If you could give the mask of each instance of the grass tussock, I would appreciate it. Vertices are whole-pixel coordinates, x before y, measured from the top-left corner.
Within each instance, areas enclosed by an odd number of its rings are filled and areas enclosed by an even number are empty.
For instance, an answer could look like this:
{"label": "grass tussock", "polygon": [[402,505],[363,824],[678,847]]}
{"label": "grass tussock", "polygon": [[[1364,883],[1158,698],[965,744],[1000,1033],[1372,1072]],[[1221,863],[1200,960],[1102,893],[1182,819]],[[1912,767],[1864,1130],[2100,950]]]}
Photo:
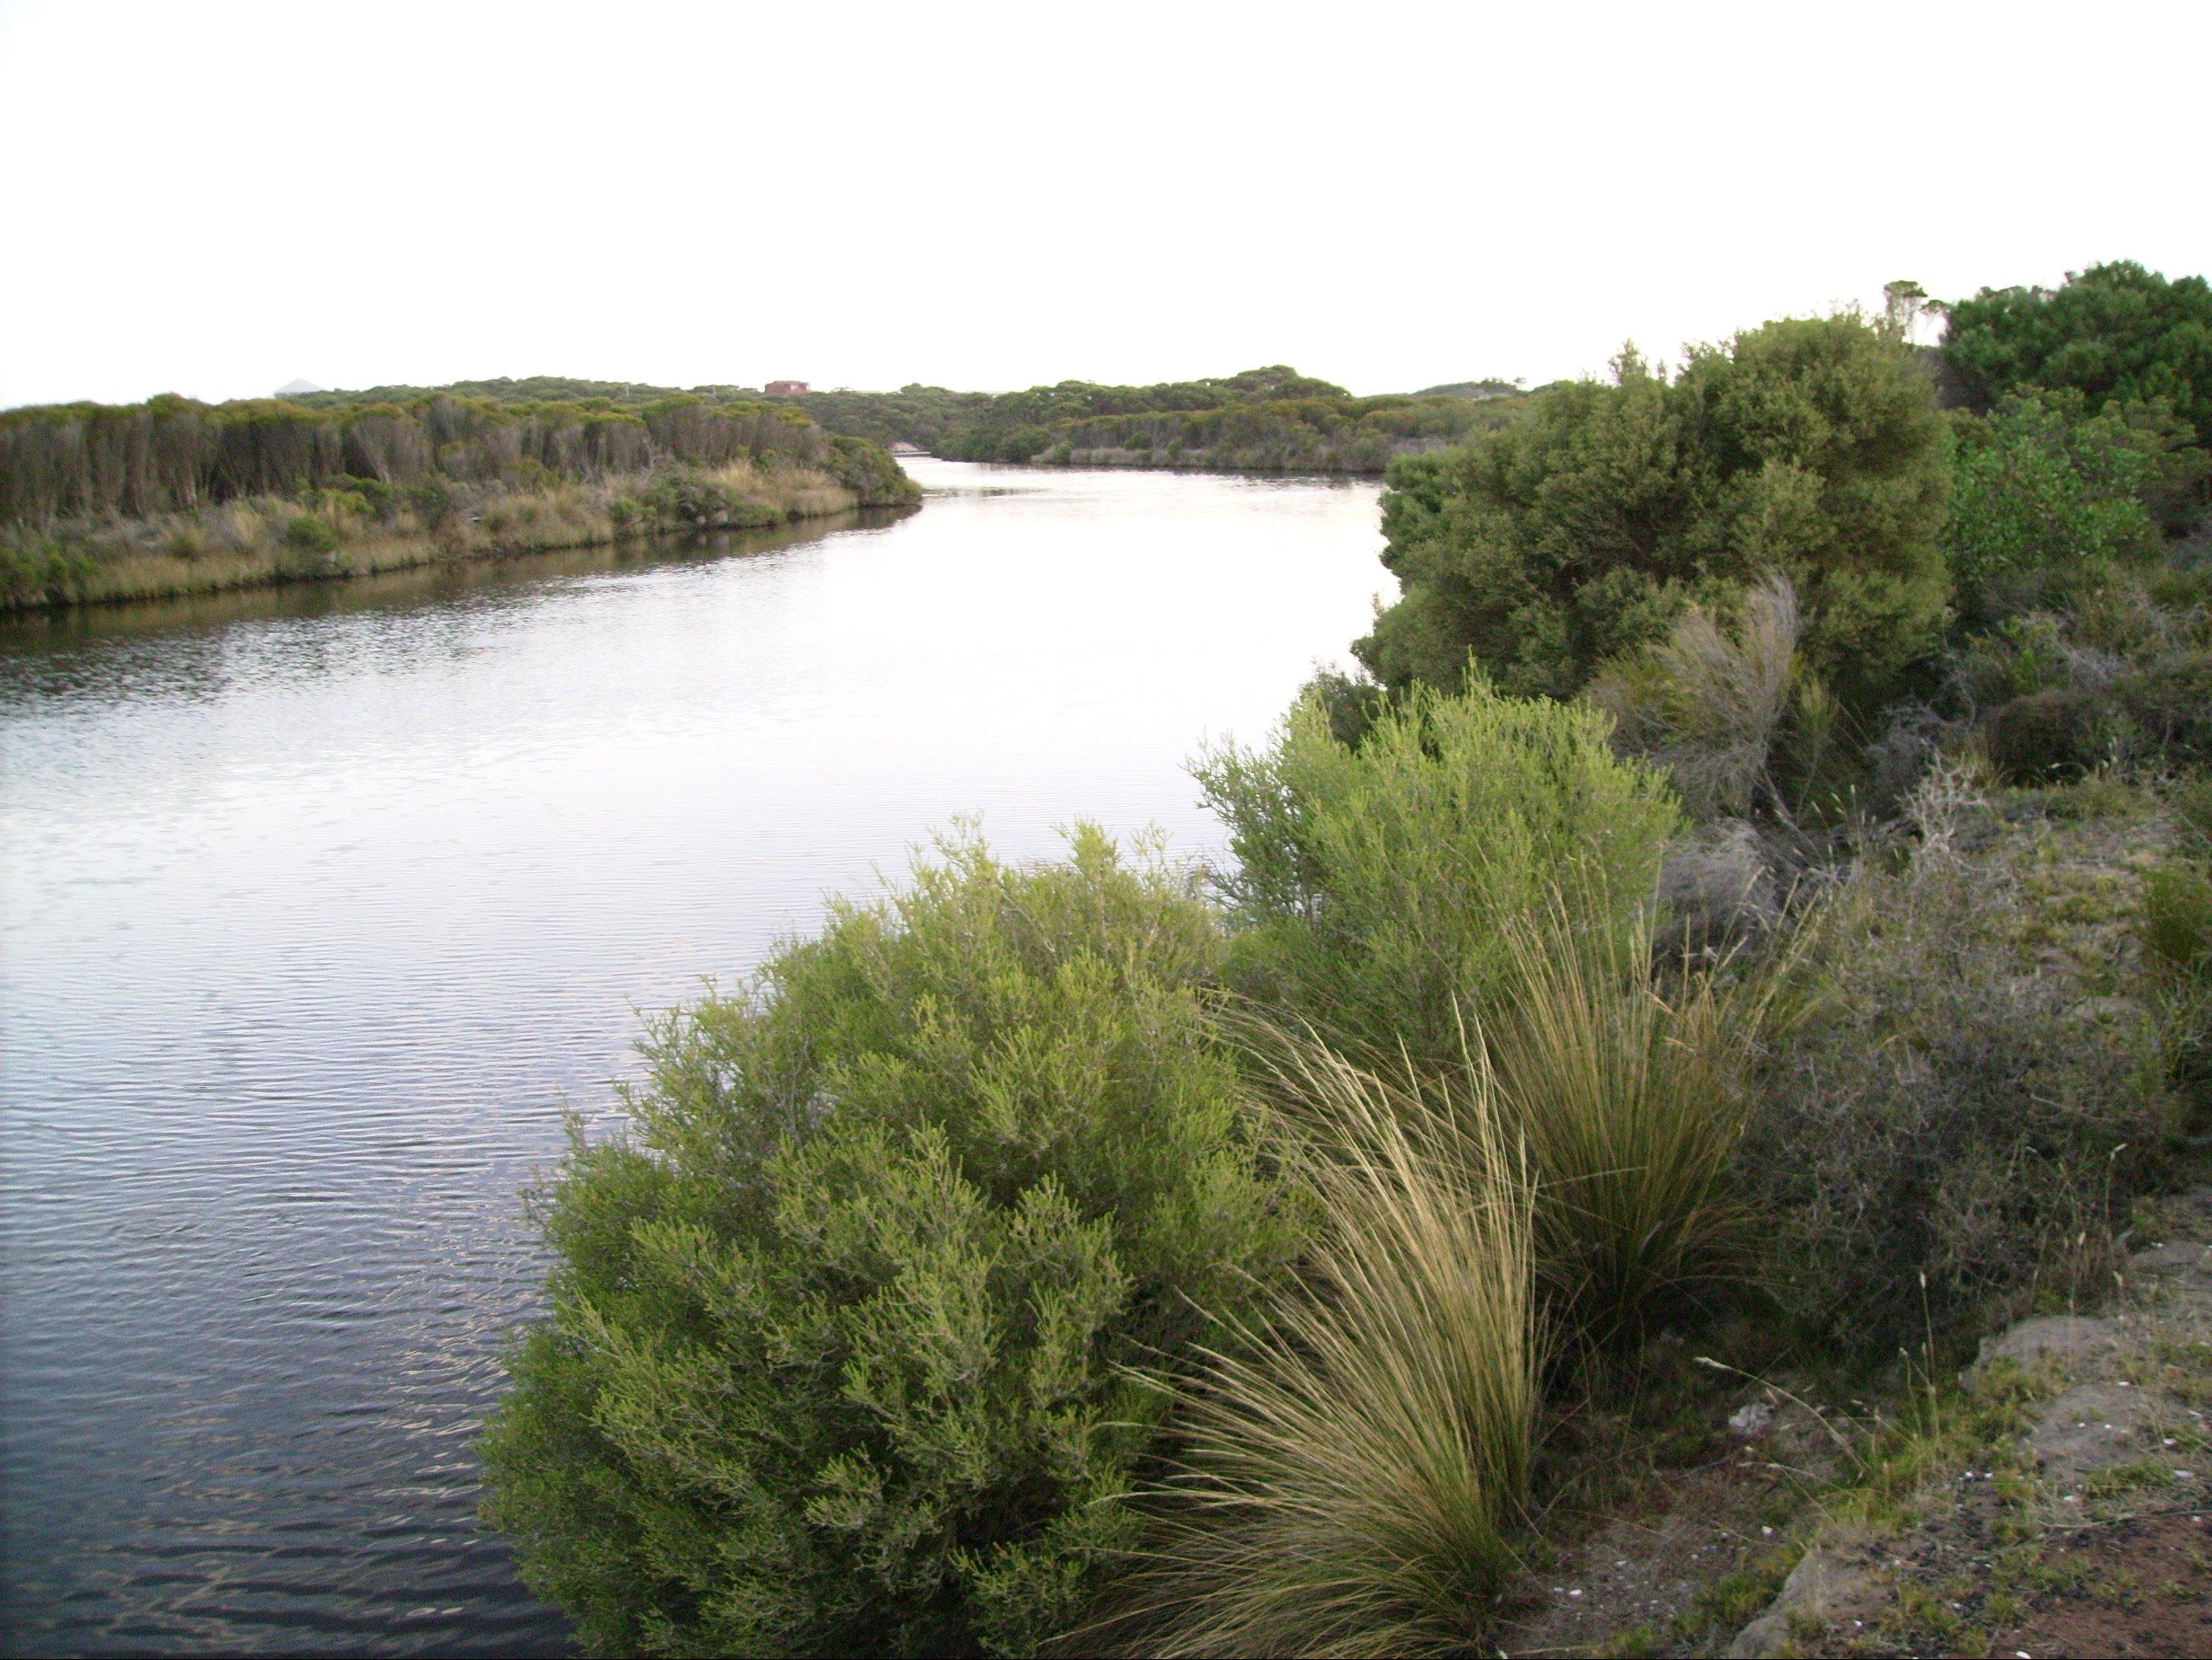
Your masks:
{"label": "grass tussock", "polygon": [[1615,952],[1595,953],[1577,943],[1564,907],[1542,922],[1517,927],[1510,937],[1515,997],[1488,1038],[1513,1130],[1525,1140],[1540,1184],[1536,1233],[1543,1274],[1570,1327],[1594,1343],[1635,1335],[1740,1274],[1751,1220],[1735,1192],[1735,1163],[1753,1102],[1747,1079],[1776,1003],[1772,973],[1690,975],[1669,992],[1655,981],[1649,921]]}
{"label": "grass tussock", "polygon": [[1534,1187],[1485,1068],[1472,1064],[1461,1087],[1388,1083],[1315,1043],[1276,1044],[1275,1085],[1299,1139],[1294,1158],[1320,1217],[1302,1286],[1275,1298],[1224,1347],[1205,1353],[1199,1379],[1182,1391],[1182,1471],[1160,1495],[1165,1517],[1139,1594],[1156,1618],[1141,1646],[1164,1655],[1458,1653],[1480,1639],[1492,1602],[1516,1564],[1510,1537],[1527,1494],[1539,1403],[1542,1341],[1534,1280]]}

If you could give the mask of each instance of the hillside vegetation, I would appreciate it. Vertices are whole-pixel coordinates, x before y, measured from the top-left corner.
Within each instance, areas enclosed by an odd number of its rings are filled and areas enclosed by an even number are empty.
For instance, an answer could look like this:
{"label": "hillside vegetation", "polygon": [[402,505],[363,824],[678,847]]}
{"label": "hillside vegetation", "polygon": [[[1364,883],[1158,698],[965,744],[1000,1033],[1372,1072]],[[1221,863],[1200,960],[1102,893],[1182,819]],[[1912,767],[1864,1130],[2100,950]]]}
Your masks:
{"label": "hillside vegetation", "polygon": [[1110,386],[1074,380],[993,396],[911,386],[896,393],[813,392],[799,398],[827,428],[889,442],[903,441],[951,459],[1048,465],[1165,466],[1215,470],[1379,472],[1396,456],[1419,453],[1457,440],[1493,417],[1481,393],[1510,398],[1515,389],[1500,382],[1465,383],[1419,394],[1354,398],[1340,387],[1276,365],[1224,378],[1139,386]]}
{"label": "hillside vegetation", "polygon": [[[750,982],[658,1025],[623,1134],[576,1146],[532,1204],[551,1254],[550,1309],[512,1352],[514,1386],[487,1433],[488,1512],[594,1652],[1448,1655],[1497,1651],[1713,1653],[1768,1597],[1826,1519],[1968,1503],[1960,1457],[1992,1480],[1989,1398],[1955,1379],[1984,1333],[2109,1298],[2161,1195],[2203,1182],[2212,1135],[2212,569],[2190,330],[2168,325],[2195,288],[2106,266],[2057,291],[1954,311],[1952,350],[1994,361],[1978,407],[1944,408],[1907,327],[1917,291],[1898,284],[1887,313],[1772,321],[1662,368],[1625,351],[1612,379],[1494,400],[1458,447],[1392,463],[1383,520],[1404,593],[1361,647],[1376,677],[1318,676],[1265,743],[1209,750],[1194,768],[1236,857],[1203,869],[1078,828],[1067,860],[1009,866],[964,836],[917,858],[911,880],[779,949]],[[1947,1584],[1905,1624],[1960,1652],[1988,1652],[1972,1586]],[[1666,1590],[1547,1627],[1596,1563]],[[2105,389],[2033,378],[2083,337],[2136,367]],[[2212,1443],[2179,1421],[2140,1481],[2175,1493]],[[2212,1348],[2167,1355],[2177,1389],[2212,1390]],[[1706,1512],[1728,1518],[1715,1549],[1663,1550]],[[1068,423],[1184,420],[1165,410],[1068,412]],[[2075,289],[2164,295],[2136,307]]]}
{"label": "hillside vegetation", "polygon": [[76,404],[0,413],[0,607],[50,605],[317,578],[493,552],[572,546],[671,529],[754,527],[863,507],[913,506],[920,491],[878,445],[825,431],[800,409],[750,399],[669,394],[623,404],[601,397],[504,399],[451,387],[204,404],[171,396],[127,407]]}

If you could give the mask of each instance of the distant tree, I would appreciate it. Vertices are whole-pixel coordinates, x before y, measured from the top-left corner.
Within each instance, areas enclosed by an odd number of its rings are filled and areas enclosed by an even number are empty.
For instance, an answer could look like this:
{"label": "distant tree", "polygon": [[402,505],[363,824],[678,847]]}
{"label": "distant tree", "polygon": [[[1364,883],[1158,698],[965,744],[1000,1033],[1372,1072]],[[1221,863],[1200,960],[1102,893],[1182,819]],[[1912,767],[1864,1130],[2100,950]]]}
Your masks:
{"label": "distant tree", "polygon": [[2058,289],[2028,287],[1988,289],[1952,306],[1942,355],[1976,409],[1985,414],[2008,395],[2034,386],[2080,391],[2094,411],[2112,398],[2130,403],[2165,397],[2194,429],[2199,444],[2212,445],[2212,286],[2201,276],[2169,280],[2130,261],[2105,264],[2070,276]]}

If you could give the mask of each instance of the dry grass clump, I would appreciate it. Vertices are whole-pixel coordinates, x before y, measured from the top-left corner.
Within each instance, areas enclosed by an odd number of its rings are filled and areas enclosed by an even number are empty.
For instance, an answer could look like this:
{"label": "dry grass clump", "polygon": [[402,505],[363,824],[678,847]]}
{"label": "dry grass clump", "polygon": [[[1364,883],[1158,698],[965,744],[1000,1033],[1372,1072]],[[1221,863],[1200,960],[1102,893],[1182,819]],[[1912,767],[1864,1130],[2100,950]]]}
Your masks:
{"label": "dry grass clump", "polygon": [[1514,997],[1488,1039],[1510,1126],[1525,1141],[1540,1183],[1535,1225],[1540,1269],[1568,1329],[1593,1344],[1634,1335],[1741,1274],[1750,1218],[1735,1191],[1735,1158],[1753,1104],[1747,1078],[1774,1006],[1774,973],[1698,973],[1665,990],[1655,981],[1649,921],[1612,953],[1568,947],[1575,930],[1565,908],[1555,906],[1548,919],[1511,933]]}
{"label": "dry grass clump", "polygon": [[1319,1220],[1304,1284],[1204,1358],[1200,1377],[1182,1390],[1186,1456],[1164,1493],[1162,1533],[1136,1590],[1146,1609],[1141,1648],[1163,1655],[1306,1655],[1437,1654],[1465,1651],[1480,1639],[1491,1603],[1516,1564],[1509,1536],[1527,1493],[1540,1395],[1540,1332],[1534,1280],[1534,1189],[1479,1062],[1458,1089],[1387,1083],[1316,1044],[1279,1045],[1275,1084],[1298,1137],[1292,1158],[1316,1198]]}
{"label": "dry grass clump", "polygon": [[1615,716],[1618,746],[1667,768],[1693,818],[1741,817],[1764,805],[1787,821],[1791,810],[1772,767],[1778,742],[1793,716],[1801,726],[1824,730],[1832,715],[1824,691],[1800,666],[1799,647],[1803,628],[1793,584],[1777,573],[1747,591],[1737,625],[1729,629],[1706,608],[1693,606],[1685,612],[1665,640],[1608,666],[1589,687],[1590,700]]}

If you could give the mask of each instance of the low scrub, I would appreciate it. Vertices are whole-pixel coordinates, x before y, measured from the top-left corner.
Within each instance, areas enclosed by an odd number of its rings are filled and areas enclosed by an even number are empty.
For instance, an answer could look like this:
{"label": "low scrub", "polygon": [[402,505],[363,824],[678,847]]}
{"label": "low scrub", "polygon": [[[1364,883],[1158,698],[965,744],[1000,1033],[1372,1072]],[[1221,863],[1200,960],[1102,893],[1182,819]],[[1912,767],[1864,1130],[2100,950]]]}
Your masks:
{"label": "low scrub", "polygon": [[1185,874],[1080,830],[1067,863],[1014,869],[963,840],[917,866],[910,890],[872,906],[839,905],[820,939],[780,952],[744,996],[711,997],[659,1029],[627,1137],[577,1145],[538,1208],[555,1262],[552,1315],[512,1355],[515,1386],[485,1438],[491,1519],[515,1534],[526,1582],[570,1613],[593,1651],[925,1654],[1027,1651],[1079,1621],[1137,1520],[1121,1503],[1154,1451],[1160,1402],[1124,1369],[1173,1361],[1207,1329],[1200,1308],[1234,1320],[1297,1248],[1297,1229],[1262,1158],[1255,1116],[1201,995],[1222,958],[1218,927]]}
{"label": "low scrub", "polygon": [[252,496],[140,518],[67,520],[46,530],[0,529],[0,611],[149,598],[358,575],[483,555],[595,545],[642,533],[762,528],[849,511],[871,501],[825,471],[740,459],[719,465],[569,481],[545,471],[518,471],[510,480],[470,483],[435,477],[404,489],[352,476],[283,495]]}
{"label": "low scrub", "polygon": [[2112,962],[2072,963],[2052,947],[2033,840],[2008,831],[1987,812],[1956,803],[1925,812],[1921,845],[1899,869],[1869,872],[1829,908],[1804,946],[1805,1018],[1762,1067],[1740,1197],[1760,1215],[1767,1286],[1809,1338],[1850,1353],[1881,1354],[1990,1302],[2094,1286],[2142,1160],[2169,1122],[2158,1036],[2142,1006],[2109,995]]}

